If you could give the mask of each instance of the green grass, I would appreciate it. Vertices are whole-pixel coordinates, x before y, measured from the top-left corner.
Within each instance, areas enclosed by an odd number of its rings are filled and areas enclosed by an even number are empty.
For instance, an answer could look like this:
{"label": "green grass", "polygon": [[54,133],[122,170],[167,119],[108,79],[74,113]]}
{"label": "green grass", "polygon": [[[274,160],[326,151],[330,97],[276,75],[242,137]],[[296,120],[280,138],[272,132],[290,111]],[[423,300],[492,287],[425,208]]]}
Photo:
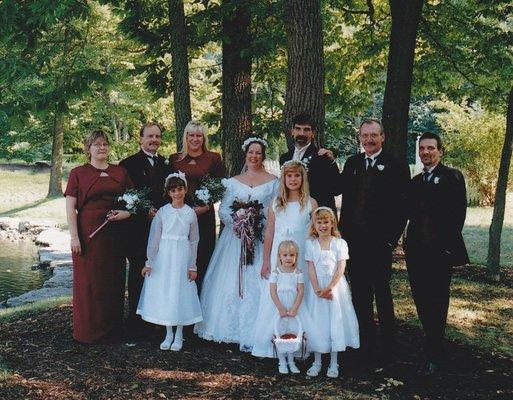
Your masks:
{"label": "green grass", "polygon": [[0,325],[10,322],[14,321],[20,318],[29,316],[36,313],[66,304],[69,304],[71,300],[71,296],[61,296],[63,297],[58,297],[46,299],[16,307],[13,307],[0,309]]}
{"label": "green grass", "polygon": [[[472,207],[467,209],[467,216],[463,232],[465,241],[471,262],[475,264],[486,265],[488,246],[488,232],[492,217],[493,207]],[[501,266],[513,267],[513,193],[509,193],[507,200],[506,210],[501,240]]]}

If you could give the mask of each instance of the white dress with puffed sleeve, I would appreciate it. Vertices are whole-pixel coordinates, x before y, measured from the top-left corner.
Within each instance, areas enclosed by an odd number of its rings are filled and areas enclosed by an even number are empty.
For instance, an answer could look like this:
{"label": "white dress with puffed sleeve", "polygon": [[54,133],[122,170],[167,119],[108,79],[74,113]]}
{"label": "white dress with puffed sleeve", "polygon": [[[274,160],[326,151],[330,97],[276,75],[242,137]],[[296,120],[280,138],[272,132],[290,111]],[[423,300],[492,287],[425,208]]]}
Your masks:
{"label": "white dress with puffed sleeve", "polygon": [[[351,297],[349,286],[343,275],[332,290],[333,299],[329,300],[317,297],[312,288],[307,292],[307,305],[318,335],[321,348],[317,351],[327,353],[334,351],[343,351],[348,347],[359,348],[359,332],[357,320]],[[329,250],[322,250],[318,239],[307,240],[305,248],[306,260],[314,262],[319,288],[326,288],[331,281],[337,269],[337,261],[349,259],[347,245],[344,239],[332,237]]]}
{"label": "white dress with puffed sleeve", "polygon": [[137,312],[145,320],[155,324],[169,326],[194,324],[202,320],[202,316],[196,283],[188,280],[188,270],[196,265],[197,250],[199,239],[199,232],[196,214],[193,209],[186,205],[178,209],[169,204],[159,209],[152,222],[147,249],[147,260],[146,264],[152,267],[151,275],[145,277],[138,305]]}

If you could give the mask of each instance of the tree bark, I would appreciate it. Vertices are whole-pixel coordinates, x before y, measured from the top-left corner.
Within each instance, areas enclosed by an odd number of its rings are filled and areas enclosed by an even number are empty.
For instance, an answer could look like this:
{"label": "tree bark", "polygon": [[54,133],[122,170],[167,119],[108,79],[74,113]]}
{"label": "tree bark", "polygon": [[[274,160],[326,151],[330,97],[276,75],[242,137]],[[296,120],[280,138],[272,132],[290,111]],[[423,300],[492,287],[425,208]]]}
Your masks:
{"label": "tree bark", "polygon": [[513,87],[509,94],[508,101],[505,138],[501,156],[495,195],[495,202],[491,224],[489,230],[489,241],[487,263],[488,273],[488,277],[495,281],[500,281],[500,265],[501,243],[501,237],[504,219],[506,200],[508,178],[513,148]]}
{"label": "tree bark", "polygon": [[386,134],[385,148],[399,159],[405,160],[407,152],[408,119],[412,84],[413,80],[413,70],[416,40],[419,22],[422,12],[423,0],[389,0],[392,18],[392,24],[390,37],[387,72],[387,76],[382,113],[382,120]]}
{"label": "tree bark", "polygon": [[312,118],[317,126],[316,139],[317,144],[322,146],[324,142],[324,122],[325,118],[324,99],[324,66],[323,43],[323,31],[320,0],[287,0],[285,4],[285,16],[287,40],[288,63],[284,115],[284,129],[288,144],[292,147],[292,140],[290,134],[293,118],[299,113],[308,113]]}
{"label": "tree bark", "polygon": [[182,139],[184,128],[191,119],[191,109],[188,60],[187,37],[187,32],[185,19],[184,4],[183,0],[168,0],[170,30],[171,34],[171,44],[172,72],[176,136],[177,151],[180,151],[182,144]]}
{"label": "tree bark", "polygon": [[251,65],[252,59],[250,50],[251,38],[249,30],[250,26],[250,16],[248,4],[252,1],[232,0],[223,1],[224,12],[222,26],[223,37],[222,48],[222,116],[221,123],[223,155],[228,175],[232,176],[241,172],[244,162],[244,157],[241,147],[242,143],[252,132],[251,105]]}
{"label": "tree bark", "polygon": [[54,119],[54,129],[52,151],[52,159],[50,175],[49,189],[47,197],[63,196],[62,185],[62,176],[63,154],[64,124],[64,114],[61,107],[57,106]]}

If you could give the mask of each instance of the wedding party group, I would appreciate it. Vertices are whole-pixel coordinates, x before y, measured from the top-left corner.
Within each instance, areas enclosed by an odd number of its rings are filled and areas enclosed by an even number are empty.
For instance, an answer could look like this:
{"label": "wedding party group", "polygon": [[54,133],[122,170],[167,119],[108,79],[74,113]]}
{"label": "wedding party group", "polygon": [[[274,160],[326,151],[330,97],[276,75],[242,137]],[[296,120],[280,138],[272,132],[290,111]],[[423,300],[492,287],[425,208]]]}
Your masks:
{"label": "wedding party group", "polygon": [[[424,374],[434,374],[443,362],[444,335],[448,310],[452,266],[469,263],[462,232],[467,206],[465,182],[461,172],[442,164],[443,145],[439,135],[427,131],[419,137],[419,154],[425,169],[411,180],[409,166],[383,149],[385,134],[381,121],[367,118],[357,127],[362,152],[349,157],[340,172],[332,151],[315,146],[316,125],[308,114],[298,114],[289,129],[295,145],[280,157],[280,177],[267,172],[264,164],[268,144],[262,137],[248,137],[242,145],[245,164],[241,174],[227,178],[220,154],[210,151],[205,126],[192,120],[183,131],[183,150],[166,158],[158,153],[162,140],[162,129],[158,123],[146,123],[140,129],[140,151],[115,165],[109,163],[109,138],[103,131],[94,131],[83,141],[88,163],[71,170],[65,194],[73,260],[73,338],[81,343],[102,343],[120,340],[123,334],[141,338],[154,324],[167,327],[160,350],[182,350],[185,326],[194,326],[185,333],[213,342],[238,344],[240,350],[261,358],[277,358],[279,374],[301,373],[294,360],[314,356],[305,374],[316,377],[322,370],[322,354],[330,355],[326,375],[332,378],[339,376],[339,353],[353,348],[362,364],[374,365],[375,360],[392,361],[397,344],[393,297],[391,292],[392,254],[402,237],[412,295],[425,335],[425,359],[420,367]],[[128,316],[124,322],[126,260],[128,259]],[[220,232],[217,236],[214,204],[219,201]],[[343,196],[339,215],[334,202],[337,195]]]}

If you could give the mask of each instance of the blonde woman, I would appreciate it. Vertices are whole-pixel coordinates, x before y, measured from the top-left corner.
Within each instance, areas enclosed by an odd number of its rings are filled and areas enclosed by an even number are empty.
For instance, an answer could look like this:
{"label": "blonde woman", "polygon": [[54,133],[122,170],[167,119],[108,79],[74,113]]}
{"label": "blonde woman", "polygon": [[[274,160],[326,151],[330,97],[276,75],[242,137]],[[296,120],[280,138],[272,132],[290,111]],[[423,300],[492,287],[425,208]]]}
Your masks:
{"label": "blonde woman", "polygon": [[[221,178],[225,176],[225,170],[219,154],[208,150],[208,140],[205,127],[202,123],[193,120],[186,125],[183,135],[183,147],[181,151],[170,156],[170,165],[172,173],[180,171],[185,173],[188,184],[188,193],[193,194],[197,188],[200,181],[203,177]],[[215,217],[213,204],[209,204],[205,206],[193,207],[198,219],[200,239],[198,246],[198,257],[197,262],[198,272],[197,285],[200,290],[206,268],[214,249],[216,240],[215,223]]]}
{"label": "blonde woman", "polygon": [[292,240],[299,245],[298,269],[306,274],[306,263],[304,259],[304,248],[310,222],[311,211],[317,208],[317,201],[310,197],[306,168],[302,162],[290,160],[282,165],[278,195],[272,202],[267,214],[267,224],[264,239],[264,259],[261,270],[262,278],[268,279],[272,266],[276,266],[278,245],[285,240]]}

